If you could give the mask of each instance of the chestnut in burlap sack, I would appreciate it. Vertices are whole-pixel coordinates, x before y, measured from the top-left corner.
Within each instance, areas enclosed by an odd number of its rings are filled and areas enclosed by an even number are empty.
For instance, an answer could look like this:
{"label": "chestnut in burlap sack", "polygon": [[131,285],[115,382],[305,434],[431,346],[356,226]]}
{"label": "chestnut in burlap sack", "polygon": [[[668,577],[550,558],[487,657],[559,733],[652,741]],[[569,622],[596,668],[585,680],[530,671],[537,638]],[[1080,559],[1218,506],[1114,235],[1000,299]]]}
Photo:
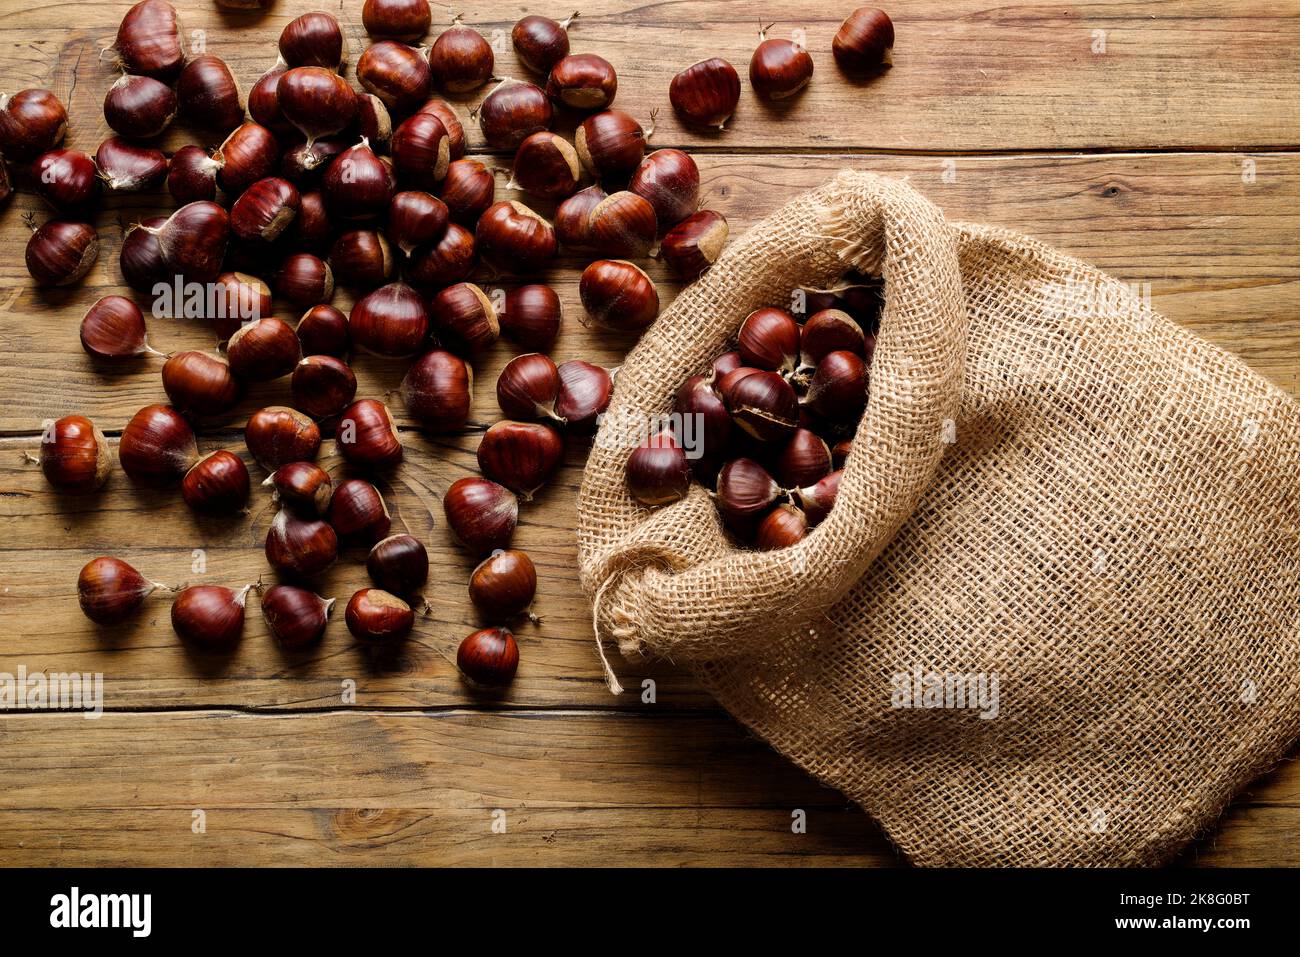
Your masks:
{"label": "chestnut in burlap sack", "polygon": [[[911,860],[924,865],[1148,865],[1165,861],[1218,815],[1235,790],[1279,760],[1300,730],[1300,495],[1300,410],[1295,402],[1225,352],[1155,314],[1115,279],[1025,237],[983,226],[948,223],[936,207],[902,182],[847,171],[754,227],[668,309],[628,357],[584,476],[578,513],[581,573],[601,638],[616,640],[625,656],[660,656],[693,668],[730,712],[784,755],[865,807]],[[703,487],[667,508],[641,508],[626,492],[624,464],[648,417],[668,413],[677,387],[726,349],[744,316],[760,305],[789,305],[792,288],[831,286],[848,267],[883,276],[885,300],[866,409],[832,514],[799,545],[770,553],[747,550],[730,541]],[[961,701],[906,694],[918,676],[997,678],[996,708],[929,707]]]}

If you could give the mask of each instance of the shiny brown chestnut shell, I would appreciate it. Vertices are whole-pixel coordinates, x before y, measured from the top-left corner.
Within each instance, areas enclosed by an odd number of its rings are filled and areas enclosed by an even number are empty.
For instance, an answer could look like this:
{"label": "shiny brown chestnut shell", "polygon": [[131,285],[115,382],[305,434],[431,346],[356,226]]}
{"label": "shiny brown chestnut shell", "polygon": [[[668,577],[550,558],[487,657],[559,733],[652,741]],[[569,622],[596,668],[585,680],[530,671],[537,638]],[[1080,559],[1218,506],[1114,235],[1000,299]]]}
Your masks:
{"label": "shiny brown chestnut shell", "polygon": [[104,115],[109,126],[118,134],[133,139],[148,139],[159,135],[170,125],[178,110],[178,94],[166,84],[147,76],[124,74],[107,91],[103,104]]}
{"label": "shiny brown chestnut shell", "polygon": [[250,491],[249,473],[242,459],[228,450],[217,450],[203,457],[191,467],[182,480],[181,489],[183,499],[190,508],[199,513],[212,516],[229,516],[237,513],[247,505]]}
{"label": "shiny brown chestnut shell", "polygon": [[386,405],[374,399],[364,399],[353,403],[341,414],[336,432],[336,450],[349,462],[361,468],[386,468],[398,464],[403,456],[403,447],[391,413]]}
{"label": "shiny brown chestnut shell", "polygon": [[644,271],[634,264],[619,260],[597,260],[589,265],[582,273],[579,284],[580,298],[587,313],[596,321],[618,330],[632,332],[646,328],[656,319],[659,309],[659,298],[654,283]]}
{"label": "shiny brown chestnut shell", "polygon": [[698,126],[713,127],[721,131],[735,111],[740,96],[740,79],[734,67],[725,59],[714,57],[695,63],[674,76],[669,88],[669,99],[676,113],[686,122]]}
{"label": "shiny brown chestnut shell", "polygon": [[460,478],[449,487],[443,498],[444,513],[448,526],[457,540],[474,554],[479,555],[508,547],[517,524],[518,516],[518,498],[509,489],[493,481],[475,476]]}
{"label": "shiny brown chestnut shell", "polygon": [[190,122],[224,135],[240,125],[244,118],[244,105],[241,92],[232,72],[222,59],[212,54],[201,54],[190,59],[180,73],[176,88],[176,97],[181,114]]}
{"label": "shiny brown chestnut shell", "polygon": [[495,189],[495,178],[483,163],[472,159],[457,159],[450,163],[439,189],[439,195],[447,207],[451,219],[462,226],[472,229],[484,211],[493,204]]}
{"label": "shiny brown chestnut shell", "polygon": [[268,472],[272,472],[289,463],[315,461],[322,441],[320,430],[310,417],[294,409],[281,406],[272,406],[254,412],[245,426],[245,442],[254,459]]}
{"label": "shiny brown chestnut shell", "polygon": [[457,666],[464,676],[474,683],[487,686],[500,686],[510,683],[516,674],[519,657],[518,646],[512,633],[504,627],[494,627],[476,631],[463,640],[457,651]]}
{"label": "shiny brown chestnut shell", "polygon": [[282,509],[273,519],[265,540],[265,555],[268,562],[277,573],[296,578],[309,577],[324,571],[337,560],[339,545],[337,533],[331,525],[324,520],[300,516],[287,509]]}
{"label": "shiny brown chestnut shell", "polygon": [[558,103],[576,110],[588,112],[607,108],[614,100],[617,90],[617,73],[609,61],[595,54],[581,53],[566,56],[554,64],[550,71],[546,85],[546,94]]}
{"label": "shiny brown chestnut shell", "polygon": [[551,287],[543,284],[529,284],[506,291],[503,306],[497,315],[500,332],[522,348],[543,352],[549,351],[554,344],[560,330],[562,315],[560,299]]}
{"label": "shiny brown chestnut shell", "polygon": [[232,372],[240,379],[253,382],[268,381],[290,374],[301,358],[301,346],[293,328],[277,317],[269,316],[242,325],[230,338],[227,347],[227,355]]}
{"label": "shiny brown chestnut shell", "polygon": [[349,327],[354,345],[378,355],[397,357],[412,355],[418,351],[427,338],[429,327],[429,312],[423,300],[412,287],[404,283],[396,282],[383,286],[366,295],[355,304],[349,318]]}
{"label": "shiny brown chestnut shell", "polygon": [[330,247],[329,263],[337,281],[363,288],[373,288],[386,282],[393,274],[394,262],[388,240],[380,233],[373,230],[354,230],[340,235]]}
{"label": "shiny brown chestnut shell", "polygon": [[228,361],[223,357],[200,351],[190,350],[171,354],[162,367],[162,382],[170,403],[179,411],[202,417],[219,416],[229,411],[237,405],[243,394],[242,384],[231,371]]}
{"label": "shiny brown chestnut shell", "polygon": [[463,93],[479,88],[492,76],[494,64],[493,48],[478,31],[455,23],[439,35],[429,50],[428,57],[435,81],[441,89],[455,93]]}
{"label": "shiny brown chestnut shell", "polygon": [[409,634],[414,624],[414,612],[406,602],[391,593],[375,588],[363,588],[354,594],[346,607],[345,620],[350,632],[359,640],[369,643],[380,643],[400,639]]}
{"label": "shiny brown chestnut shell", "polygon": [[161,586],[144,578],[136,569],[124,561],[111,557],[96,557],[83,567],[78,576],[78,601],[83,614],[93,622],[103,625],[118,624],[137,610],[151,593]]}
{"label": "shiny brown chestnut shell", "polygon": [[105,483],[112,469],[111,459],[105,436],[87,417],[73,414],[51,423],[42,436],[39,459],[42,471],[49,483],[62,492],[83,493],[97,490]]}
{"label": "shiny brown chestnut shell", "polygon": [[554,108],[543,90],[531,83],[519,81],[505,80],[485,98],[477,108],[479,124],[488,145],[495,149],[515,150],[532,134],[550,129],[554,118]]}
{"label": "shiny brown chestnut shell", "polygon": [[420,423],[421,427],[431,432],[448,432],[463,428],[467,420],[472,401],[473,370],[471,366],[458,356],[446,350],[438,349],[424,354],[410,367],[402,381],[399,392],[409,415]]}
{"label": "shiny brown chestnut shell", "polygon": [[122,433],[118,448],[119,460],[123,469],[132,480],[148,484],[161,484],[180,479],[199,458],[193,430],[187,421],[175,410],[163,405],[152,405],[139,410],[127,424]]}
{"label": "shiny brown chestnut shell", "polygon": [[484,212],[477,225],[475,236],[475,247],[481,255],[500,268],[519,274],[527,274],[542,270],[554,258],[558,246],[553,227],[542,216],[518,201],[497,202]]}
{"label": "shiny brown chestnut shell", "polygon": [[502,421],[495,424],[486,431],[480,441],[477,453],[478,463],[485,477],[506,487],[527,501],[539,490],[563,463],[564,445],[560,434],[553,427],[533,422]]}
{"label": "shiny brown chestnut shell", "polygon": [[429,571],[429,558],[427,550],[423,544],[409,534],[395,534],[383,539],[374,544],[367,557],[366,565],[369,576],[379,588],[396,595],[411,595],[426,584]]}
{"label": "shiny brown chestnut shell", "polygon": [[323,599],[310,590],[290,585],[279,584],[267,589],[261,598],[261,610],[269,630],[283,648],[294,650],[309,647],[319,641],[324,634],[335,599]]}
{"label": "shiny brown chestnut shell", "polygon": [[526,612],[534,601],[537,587],[537,574],[535,565],[526,553],[518,549],[496,550],[476,566],[471,573],[469,583],[469,596],[478,611],[489,621],[508,621]]}
{"label": "shiny brown chestnut shell", "polygon": [[354,400],[357,387],[355,375],[349,366],[338,359],[327,355],[311,355],[305,357],[296,365],[292,374],[291,385],[294,407],[316,418],[326,418],[341,412]]}

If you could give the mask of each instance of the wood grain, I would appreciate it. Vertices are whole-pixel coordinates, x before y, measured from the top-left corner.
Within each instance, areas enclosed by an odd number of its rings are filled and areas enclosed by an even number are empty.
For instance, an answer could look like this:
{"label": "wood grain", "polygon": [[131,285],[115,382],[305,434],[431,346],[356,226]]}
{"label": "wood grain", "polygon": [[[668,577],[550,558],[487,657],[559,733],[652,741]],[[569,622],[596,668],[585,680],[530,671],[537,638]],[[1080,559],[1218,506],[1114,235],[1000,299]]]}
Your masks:
{"label": "wood grain", "polygon": [[[433,563],[428,606],[411,641],[382,656],[360,649],[337,620],[318,649],[286,656],[272,642],[251,599],[245,641],[229,656],[197,655],[174,640],[162,594],[134,621],[113,629],[94,629],[77,613],[73,585],[78,568],[97,553],[121,554],[155,579],[243,584],[264,575],[265,497],[229,523],[194,519],[174,492],[138,491],[118,472],[100,496],[55,496],[30,461],[43,420],[77,411],[91,416],[114,437],[135,409],[163,398],[156,364],[108,374],[81,353],[75,329],[85,308],[119,284],[120,225],[171,207],[165,194],[108,199],[97,219],[103,252],[87,281],[69,290],[35,291],[23,267],[24,213],[49,214],[24,191],[0,215],[0,670],[103,672],[106,714],[96,722],[62,713],[0,713],[8,785],[0,793],[0,864],[406,864],[891,865],[901,860],[870,820],[737,728],[690,677],[665,664],[620,663],[628,694],[612,699],[601,680],[575,566],[574,503],[586,447],[572,439],[562,473],[524,512],[517,540],[539,563],[541,624],[519,627],[522,661],[517,681],[502,694],[471,693],[451,662],[458,639],[477,624],[463,591],[471,561],[446,535],[439,500],[449,482],[475,470],[476,433],[498,417],[490,385],[512,352],[504,343],[475,361],[480,388],[466,434],[427,437],[404,421],[407,462],[382,484],[398,523],[429,543]],[[702,169],[705,203],[727,215],[736,234],[846,165],[906,177],[955,219],[993,223],[1028,233],[1146,288],[1156,309],[1231,350],[1294,395],[1300,347],[1300,4],[1185,2],[910,3],[896,11],[895,68],[873,81],[851,85],[834,70],[828,43],[845,9],[797,0],[777,10],[750,0],[638,3],[583,2],[573,48],[603,53],[620,69],[619,106],[646,122],[657,109],[655,145],[689,147]],[[51,87],[71,108],[70,145],[92,152],[108,133],[99,105],[116,72],[102,55],[128,2],[74,5],[0,0],[0,88]],[[812,86],[791,105],[763,106],[747,87],[727,133],[704,134],[681,127],[666,102],[669,77],[704,56],[727,56],[744,75],[760,16],[783,15],[774,36],[802,29],[818,65]],[[1251,787],[1180,864],[1293,865],[1300,826],[1300,774],[1291,763]],[[184,27],[231,64],[246,89],[274,58],[274,39],[287,19],[314,8],[338,9],[357,53],[364,44],[356,1],[281,0],[269,14],[224,14],[205,0],[179,0]],[[577,260],[564,257],[548,275],[566,303],[565,329],[553,355],[616,366],[632,340],[584,328],[576,295]],[[284,382],[257,388],[237,411],[205,426],[201,445],[244,452],[240,430],[249,410],[285,398]],[[164,351],[212,346],[208,330],[165,317],[151,322],[152,341]],[[361,395],[381,396],[398,384],[406,362],[358,358]],[[498,40],[529,4],[466,8],[466,20]],[[353,553],[317,583],[344,601],[366,578]],[[499,165],[467,114],[485,91],[455,98],[474,152]],[[162,141],[166,149],[210,139],[178,123]],[[524,76],[507,44],[498,44],[498,73]],[[807,811],[807,834],[791,833],[791,812]],[[676,288],[653,266],[666,305]],[[483,272],[478,280],[491,289],[514,281]],[[339,477],[348,473],[326,446],[325,464]],[[206,812],[206,833],[192,832],[193,810]],[[506,833],[492,832],[495,809],[505,811]],[[435,32],[450,12],[435,6]]]}

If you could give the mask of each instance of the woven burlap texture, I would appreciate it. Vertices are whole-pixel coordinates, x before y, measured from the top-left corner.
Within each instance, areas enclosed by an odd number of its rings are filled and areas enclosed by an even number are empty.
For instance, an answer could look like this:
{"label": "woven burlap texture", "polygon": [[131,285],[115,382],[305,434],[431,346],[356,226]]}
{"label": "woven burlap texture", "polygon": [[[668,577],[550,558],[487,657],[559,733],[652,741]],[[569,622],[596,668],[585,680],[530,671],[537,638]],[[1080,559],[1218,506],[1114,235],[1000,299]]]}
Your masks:
{"label": "woven burlap texture", "polygon": [[[1300,731],[1300,495],[1300,413],[1295,402],[1223,351],[1156,314],[1132,290],[1088,265],[1006,230],[946,222],[939,209],[903,182],[846,171],[749,230],[663,314],[628,357],[584,475],[578,511],[581,576],[601,638],[617,641],[626,657],[660,656],[693,669],[732,714],[783,754],[866,808],[909,859],[921,865],[1152,865],[1166,860],[1213,821],[1236,790],[1279,760]],[[789,305],[793,287],[831,285],[849,267],[884,276],[885,299],[866,412],[859,426],[834,511],[803,543],[775,552],[744,550],[728,539],[703,488],[665,509],[640,508],[625,491],[624,465],[648,418],[668,412],[677,386],[727,348],[744,316],[761,305]],[[894,676],[915,671],[998,677],[997,716],[961,709],[895,707]]]}

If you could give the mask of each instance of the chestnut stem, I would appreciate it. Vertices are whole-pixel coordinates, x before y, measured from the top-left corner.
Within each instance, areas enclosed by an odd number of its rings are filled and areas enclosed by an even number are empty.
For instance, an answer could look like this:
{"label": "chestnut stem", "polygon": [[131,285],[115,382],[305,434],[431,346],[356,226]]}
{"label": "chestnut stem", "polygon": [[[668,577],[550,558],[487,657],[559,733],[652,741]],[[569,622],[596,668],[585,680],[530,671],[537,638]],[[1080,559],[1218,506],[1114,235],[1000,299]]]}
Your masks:
{"label": "chestnut stem", "polygon": [[575,10],[569,17],[562,21],[560,21],[560,26],[567,30],[574,20],[578,19],[580,16],[580,11]]}

